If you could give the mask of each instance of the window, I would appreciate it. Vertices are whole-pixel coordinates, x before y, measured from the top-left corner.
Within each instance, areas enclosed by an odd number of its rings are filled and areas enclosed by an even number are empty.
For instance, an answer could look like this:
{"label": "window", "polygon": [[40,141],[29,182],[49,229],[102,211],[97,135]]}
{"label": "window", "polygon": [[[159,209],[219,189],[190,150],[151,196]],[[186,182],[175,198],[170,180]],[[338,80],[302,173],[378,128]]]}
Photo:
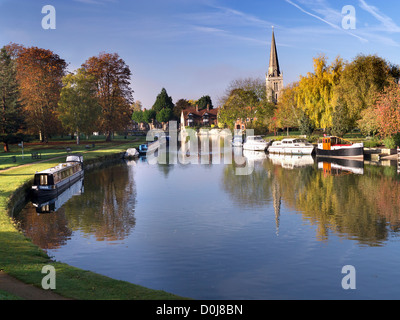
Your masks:
{"label": "window", "polygon": [[40,175],[40,185],[48,185],[48,179],[47,175]]}

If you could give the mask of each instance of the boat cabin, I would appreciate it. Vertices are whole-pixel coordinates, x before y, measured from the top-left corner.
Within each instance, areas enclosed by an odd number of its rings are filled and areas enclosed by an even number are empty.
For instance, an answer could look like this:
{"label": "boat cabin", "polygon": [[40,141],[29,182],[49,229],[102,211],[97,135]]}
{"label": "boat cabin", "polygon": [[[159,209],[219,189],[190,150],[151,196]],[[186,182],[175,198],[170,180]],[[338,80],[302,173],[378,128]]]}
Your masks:
{"label": "boat cabin", "polygon": [[353,143],[342,138],[341,138],[333,136],[331,137],[326,137],[322,138],[319,142],[320,147],[321,145],[322,150],[331,150],[333,146],[338,147],[342,147],[351,146],[354,144]]}

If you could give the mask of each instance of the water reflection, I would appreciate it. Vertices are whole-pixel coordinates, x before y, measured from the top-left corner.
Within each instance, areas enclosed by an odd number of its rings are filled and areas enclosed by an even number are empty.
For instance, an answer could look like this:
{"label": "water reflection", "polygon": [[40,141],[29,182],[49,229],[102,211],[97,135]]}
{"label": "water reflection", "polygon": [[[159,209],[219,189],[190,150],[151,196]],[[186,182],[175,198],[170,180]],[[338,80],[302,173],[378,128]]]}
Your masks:
{"label": "water reflection", "polygon": [[[137,164],[133,161],[129,161],[103,169],[85,173],[85,186],[83,194],[83,180],[79,181],[60,196],[46,203],[33,203],[28,205],[17,218],[20,225],[25,234],[36,244],[45,249],[56,249],[63,245],[70,239],[73,232],[78,231],[87,235],[93,235],[99,241],[107,240],[111,241],[124,239],[130,234],[136,223],[134,215],[136,202],[136,188],[133,167]],[[72,197],[78,193],[80,197]],[[37,212],[50,214],[39,214]]]}
{"label": "water reflection", "polygon": [[400,218],[400,191],[399,180],[396,174],[396,167],[388,167],[364,166],[363,162],[332,160],[325,159],[321,162],[317,161],[317,169],[313,166],[300,168],[303,159],[299,159],[299,165],[288,171],[286,163],[274,161],[265,161],[263,165],[265,170],[272,173],[274,178],[278,182],[285,205],[302,214],[303,219],[310,224],[317,226],[317,239],[326,241],[332,233],[344,238],[356,240],[363,245],[375,246],[382,245],[388,238],[390,231],[398,231]]}

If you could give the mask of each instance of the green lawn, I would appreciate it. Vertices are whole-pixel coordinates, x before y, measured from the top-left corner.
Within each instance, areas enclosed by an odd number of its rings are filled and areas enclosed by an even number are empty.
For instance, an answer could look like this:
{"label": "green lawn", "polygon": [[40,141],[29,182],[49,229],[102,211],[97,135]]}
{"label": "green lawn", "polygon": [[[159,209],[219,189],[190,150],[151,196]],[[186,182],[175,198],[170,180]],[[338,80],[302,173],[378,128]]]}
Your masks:
{"label": "green lawn", "polygon": [[[6,170],[0,170],[0,268],[10,275],[27,283],[41,287],[41,281],[44,276],[41,272],[44,265],[51,265],[55,267],[57,288],[55,292],[69,298],[85,300],[110,299],[120,300],[131,299],[145,300],[150,299],[162,300],[171,299],[182,299],[177,296],[163,291],[153,290],[125,282],[116,280],[70,266],[60,262],[52,261],[45,252],[35,245],[20,232],[8,214],[10,198],[16,190],[31,180],[35,171],[40,171],[58,164],[60,159],[47,160],[42,163],[35,163]],[[96,149],[90,150],[76,148],[74,151],[84,151],[84,160],[104,157],[123,152],[128,148],[137,147],[143,140],[135,142],[129,141],[124,144],[112,143],[105,145],[96,145]],[[48,159],[57,156],[66,156],[63,146],[36,146],[35,150],[42,151],[42,156]],[[10,297],[0,292],[0,299]],[[8,155],[1,154],[3,161]],[[7,167],[6,162],[3,167]],[[8,168],[13,165],[8,164]]]}

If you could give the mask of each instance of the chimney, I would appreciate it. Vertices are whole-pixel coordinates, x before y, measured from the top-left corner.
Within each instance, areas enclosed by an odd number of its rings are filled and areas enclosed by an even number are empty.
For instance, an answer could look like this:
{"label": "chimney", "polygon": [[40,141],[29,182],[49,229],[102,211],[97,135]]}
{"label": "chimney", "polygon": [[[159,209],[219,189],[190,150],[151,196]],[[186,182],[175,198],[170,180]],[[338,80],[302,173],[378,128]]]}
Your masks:
{"label": "chimney", "polygon": [[196,112],[200,111],[198,109],[198,103],[196,106]]}
{"label": "chimney", "polygon": [[209,108],[209,104],[207,104],[207,111],[211,110]]}

